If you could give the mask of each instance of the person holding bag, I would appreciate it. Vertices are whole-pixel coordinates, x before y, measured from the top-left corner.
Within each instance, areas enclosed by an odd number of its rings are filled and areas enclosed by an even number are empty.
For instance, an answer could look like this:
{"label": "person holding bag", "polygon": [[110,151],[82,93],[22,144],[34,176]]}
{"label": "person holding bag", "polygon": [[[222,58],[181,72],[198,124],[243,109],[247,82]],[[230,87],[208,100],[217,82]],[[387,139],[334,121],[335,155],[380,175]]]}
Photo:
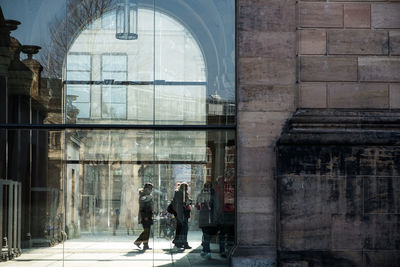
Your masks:
{"label": "person holding bag", "polygon": [[176,213],[175,218],[176,216],[176,228],[175,239],[172,241],[175,245],[174,249],[190,249],[193,247],[190,247],[187,240],[188,228],[188,220],[190,217],[191,208],[190,207],[192,201],[189,196],[188,191],[188,183],[180,183],[175,191],[174,196],[172,203],[173,208]]}

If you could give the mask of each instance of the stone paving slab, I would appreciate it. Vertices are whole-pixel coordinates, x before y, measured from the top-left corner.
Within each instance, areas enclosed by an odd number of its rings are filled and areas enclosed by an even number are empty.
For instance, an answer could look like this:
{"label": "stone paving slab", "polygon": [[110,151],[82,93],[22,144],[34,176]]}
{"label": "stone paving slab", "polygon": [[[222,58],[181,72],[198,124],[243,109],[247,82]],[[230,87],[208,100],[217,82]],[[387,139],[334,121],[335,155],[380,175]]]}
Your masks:
{"label": "stone paving slab", "polygon": [[93,266],[98,267],[119,267],[126,266],[145,267],[160,266],[187,267],[194,266],[198,267],[207,266],[229,266],[229,260],[218,256],[218,244],[211,244],[212,254],[212,259],[206,260],[200,256],[201,246],[201,232],[191,232],[189,235],[189,242],[192,247],[190,250],[178,251],[172,250],[173,246],[170,240],[159,238],[151,239],[150,246],[153,249],[144,251],[139,249],[133,245],[134,236],[83,235],[81,238],[68,240],[62,244],[52,247],[29,249],[24,249],[21,256],[13,260],[5,262],[0,262],[0,266],[11,267],[27,266],[32,267],[42,267],[46,266],[53,267],[89,267]]}

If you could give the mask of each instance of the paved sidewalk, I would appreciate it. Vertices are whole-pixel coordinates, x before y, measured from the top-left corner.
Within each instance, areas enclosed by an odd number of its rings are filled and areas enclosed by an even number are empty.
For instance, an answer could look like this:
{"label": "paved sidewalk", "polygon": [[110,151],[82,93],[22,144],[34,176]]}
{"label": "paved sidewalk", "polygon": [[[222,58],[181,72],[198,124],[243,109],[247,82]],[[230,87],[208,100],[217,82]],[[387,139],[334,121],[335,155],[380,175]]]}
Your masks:
{"label": "paved sidewalk", "polygon": [[169,240],[162,238],[155,238],[151,240],[150,246],[153,250],[142,251],[132,244],[136,236],[119,235],[115,236],[109,235],[85,235],[78,239],[69,240],[61,244],[48,248],[44,248],[28,249],[24,250],[21,256],[11,261],[5,262],[1,262],[0,266],[27,267],[25,266],[40,267],[48,266],[55,267],[89,267],[93,266],[98,267],[114,267],[133,266],[137,267],[166,266],[187,267],[194,266],[198,267],[205,266],[229,266],[229,261],[225,258],[221,258],[218,253],[218,247],[215,243],[211,245],[212,251],[212,259],[206,260],[200,256],[201,246],[201,232],[190,232],[188,237],[190,245],[194,248],[180,252],[172,251],[173,244]]}

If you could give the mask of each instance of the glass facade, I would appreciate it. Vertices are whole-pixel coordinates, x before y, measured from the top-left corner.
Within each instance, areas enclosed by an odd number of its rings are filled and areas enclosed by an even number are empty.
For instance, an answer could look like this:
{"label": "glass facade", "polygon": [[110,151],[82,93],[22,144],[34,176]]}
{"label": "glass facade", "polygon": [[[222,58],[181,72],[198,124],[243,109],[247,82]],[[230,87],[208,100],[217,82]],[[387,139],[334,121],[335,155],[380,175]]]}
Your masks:
{"label": "glass facade", "polygon": [[[226,266],[235,241],[236,143],[235,54],[235,1],[125,0],[80,0],[26,1],[25,5],[9,0],[1,2],[0,27],[0,183],[0,232],[3,247],[1,259],[11,265],[23,264],[40,266],[43,262],[57,266],[81,266],[87,264],[114,266],[120,262],[131,262],[137,266],[168,266],[172,264]],[[116,17],[116,10],[125,4],[136,7],[130,16],[135,26],[134,38],[123,38],[117,27],[127,30],[123,17]]]}

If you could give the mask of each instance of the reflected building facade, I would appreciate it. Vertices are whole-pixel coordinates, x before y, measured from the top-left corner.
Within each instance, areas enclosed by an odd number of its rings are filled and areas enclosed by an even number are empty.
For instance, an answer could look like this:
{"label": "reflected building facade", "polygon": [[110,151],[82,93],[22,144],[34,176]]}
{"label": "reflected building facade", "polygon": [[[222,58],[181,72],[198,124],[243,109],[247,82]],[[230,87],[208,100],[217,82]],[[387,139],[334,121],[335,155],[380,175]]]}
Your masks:
{"label": "reflected building facade", "polygon": [[[10,259],[21,254],[21,248],[49,246],[88,234],[135,234],[141,228],[138,224],[138,191],[147,181],[154,184],[155,210],[157,214],[163,212],[173,197],[177,183],[188,182],[191,195],[196,196],[206,181],[212,182],[219,187],[224,202],[224,188],[228,188],[226,200],[228,206],[234,206],[235,170],[235,131],[201,126],[234,124],[234,99],[224,100],[218,94],[220,76],[214,70],[217,64],[207,59],[204,46],[185,24],[165,12],[165,6],[157,8],[144,2],[138,10],[138,39],[133,41],[115,39],[115,10],[110,5],[92,19],[68,33],[65,40],[69,43],[65,51],[56,46],[49,48],[42,64],[46,66],[44,74],[40,63],[32,57],[32,53],[38,53],[40,47],[25,47],[9,34],[19,23],[1,18],[3,58],[2,85],[2,123],[20,125],[14,129],[2,129],[2,166],[4,182],[16,181],[16,186],[5,185],[4,190],[14,190],[12,195],[3,195],[2,236],[8,250],[2,257]],[[233,248],[234,209],[228,209],[229,224],[226,241]],[[169,130],[162,125],[201,127],[197,130]],[[230,83],[225,78],[225,91],[234,90],[234,74],[230,72]],[[197,230],[196,212],[192,211],[191,229]],[[20,61],[20,50],[29,54],[28,59]],[[156,221],[155,235],[161,235],[161,225]],[[61,53],[66,53],[62,64],[56,62]],[[60,26],[53,38],[65,34]],[[92,130],[90,125],[101,125],[102,130]],[[72,18],[67,16],[61,23],[68,24]],[[71,125],[58,131],[57,125]],[[231,26],[231,35],[224,34],[223,38],[233,38]],[[217,58],[207,55],[216,62],[224,57]],[[21,125],[35,125],[24,130]],[[62,73],[61,78],[53,73]],[[111,125],[120,125],[116,130]],[[137,129],[128,128],[135,124]],[[75,9],[84,8],[78,4]]]}

